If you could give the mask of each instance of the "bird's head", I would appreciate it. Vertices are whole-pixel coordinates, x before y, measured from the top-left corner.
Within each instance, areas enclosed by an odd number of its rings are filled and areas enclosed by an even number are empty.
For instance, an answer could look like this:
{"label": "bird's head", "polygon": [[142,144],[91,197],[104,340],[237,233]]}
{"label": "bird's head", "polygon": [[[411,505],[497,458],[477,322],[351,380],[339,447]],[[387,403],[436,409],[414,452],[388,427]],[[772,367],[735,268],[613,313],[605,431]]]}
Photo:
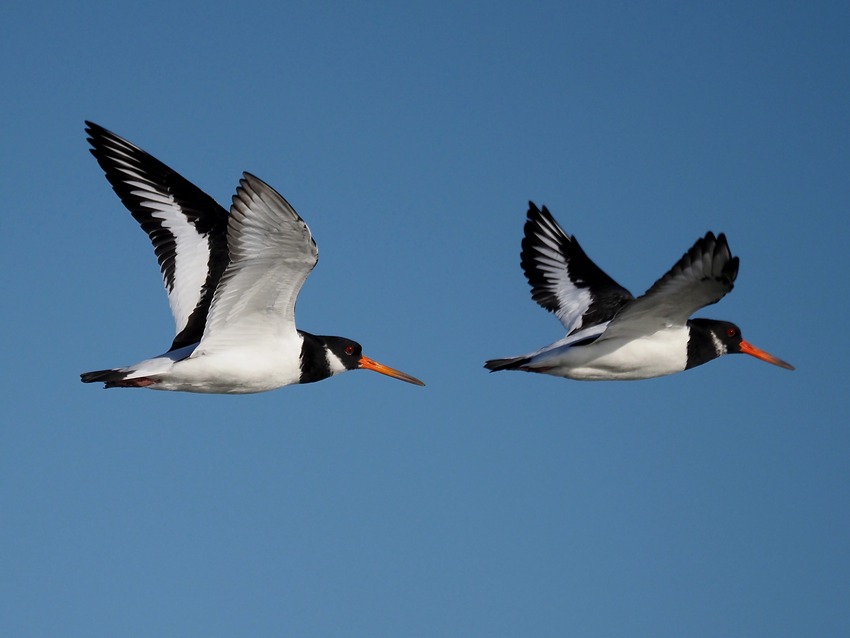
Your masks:
{"label": "bird's head", "polygon": [[708,331],[717,356],[721,356],[725,354],[743,353],[780,367],[790,370],[795,369],[792,365],[754,346],[742,338],[740,328],[731,322],[703,319],[695,319],[690,322]]}
{"label": "bird's head", "polygon": [[361,345],[353,340],[342,337],[324,337],[323,340],[328,354],[327,358],[330,366],[331,374],[338,374],[349,370],[364,369],[370,370],[410,383],[422,386],[426,385],[421,381],[410,375],[379,363],[363,355]]}

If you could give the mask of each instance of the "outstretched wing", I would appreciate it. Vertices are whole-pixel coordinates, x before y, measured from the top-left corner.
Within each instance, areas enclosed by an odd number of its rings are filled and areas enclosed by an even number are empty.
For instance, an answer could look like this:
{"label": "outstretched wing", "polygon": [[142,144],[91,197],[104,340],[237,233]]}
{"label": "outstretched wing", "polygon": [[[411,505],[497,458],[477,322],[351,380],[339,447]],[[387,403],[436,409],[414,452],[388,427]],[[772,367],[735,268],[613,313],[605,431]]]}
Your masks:
{"label": "outstretched wing", "polygon": [[158,260],[177,332],[170,350],[197,343],[202,336],[213,295],[228,262],[227,233],[228,213],[210,197],[170,168],[133,144],[94,123],[86,121],[92,153],[105,173],[114,190],[151,240]]}
{"label": "outstretched wing", "polygon": [[709,231],[662,277],[653,284],[645,293],[627,306],[616,316],[600,339],[653,333],[664,328],[685,325],[689,317],[698,309],[717,302],[733,289],[739,266],[739,258],[732,256],[724,233],[716,236]]}
{"label": "outstretched wing", "polygon": [[248,173],[244,173],[233,199],[228,230],[229,264],[220,282],[212,303],[205,333],[193,356],[201,356],[205,352],[234,343],[257,342],[296,333],[294,310],[299,291],[318,260],[317,247],[306,224],[288,202],[268,184]]}
{"label": "outstretched wing", "polygon": [[556,314],[569,334],[610,320],[623,305],[633,299],[631,293],[617,283],[596,265],[585,253],[576,239],[565,233],[557,223],[545,206],[540,211],[534,203],[530,202],[522,245],[521,264],[532,290],[532,298],[544,308]]}

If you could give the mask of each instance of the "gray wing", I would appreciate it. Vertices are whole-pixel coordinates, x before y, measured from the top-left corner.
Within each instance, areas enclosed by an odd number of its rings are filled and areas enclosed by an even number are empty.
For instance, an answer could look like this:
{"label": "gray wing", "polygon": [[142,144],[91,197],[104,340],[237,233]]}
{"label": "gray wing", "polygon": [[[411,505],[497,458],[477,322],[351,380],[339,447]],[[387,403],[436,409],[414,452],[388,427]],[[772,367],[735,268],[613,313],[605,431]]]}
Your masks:
{"label": "gray wing", "polygon": [[206,329],[195,356],[230,343],[261,342],[273,337],[295,333],[295,304],[301,287],[318,260],[317,247],[306,224],[288,202],[268,184],[248,173],[244,173],[233,199],[228,230],[230,261],[213,298]]}
{"label": "gray wing", "polygon": [[650,334],[667,327],[684,326],[691,315],[700,308],[717,302],[733,289],[739,266],[739,258],[732,256],[724,233],[717,236],[710,232],[702,238],[662,277],[649,288],[646,293],[627,305],[616,316],[600,339]]}

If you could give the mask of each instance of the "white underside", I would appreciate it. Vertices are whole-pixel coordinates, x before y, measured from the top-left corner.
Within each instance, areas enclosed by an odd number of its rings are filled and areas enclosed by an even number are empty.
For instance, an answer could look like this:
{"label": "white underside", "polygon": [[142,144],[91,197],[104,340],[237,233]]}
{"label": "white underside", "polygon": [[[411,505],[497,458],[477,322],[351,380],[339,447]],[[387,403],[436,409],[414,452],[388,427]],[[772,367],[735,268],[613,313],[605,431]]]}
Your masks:
{"label": "white underside", "polygon": [[235,346],[231,344],[225,349],[200,352],[195,345],[140,362],[125,369],[129,372],[125,379],[148,378],[155,382],[147,387],[154,390],[177,391],[203,393],[254,393],[267,391],[299,382],[301,373],[300,365],[301,337],[296,334],[293,338],[270,343],[266,342]]}
{"label": "white underside", "polygon": [[521,368],[524,370],[579,380],[635,380],[663,376],[683,371],[687,363],[688,328],[671,328],[649,335],[632,339],[601,339],[586,345],[575,346],[554,344],[534,354],[529,363]]}

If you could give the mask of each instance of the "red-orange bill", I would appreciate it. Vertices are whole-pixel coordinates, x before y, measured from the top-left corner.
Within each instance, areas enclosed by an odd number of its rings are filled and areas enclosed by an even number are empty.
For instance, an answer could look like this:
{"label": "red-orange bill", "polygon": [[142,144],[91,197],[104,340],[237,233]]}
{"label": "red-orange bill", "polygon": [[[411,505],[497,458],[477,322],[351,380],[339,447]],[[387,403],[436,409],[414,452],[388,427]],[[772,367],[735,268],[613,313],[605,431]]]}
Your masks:
{"label": "red-orange bill", "polygon": [[392,368],[379,363],[367,357],[362,356],[359,362],[360,368],[370,370],[413,384],[421,386],[425,385],[422,381],[412,376]]}
{"label": "red-orange bill", "polygon": [[750,355],[767,362],[789,370],[795,370],[794,366],[754,346],[747,342],[742,340],[740,344],[740,352]]}

